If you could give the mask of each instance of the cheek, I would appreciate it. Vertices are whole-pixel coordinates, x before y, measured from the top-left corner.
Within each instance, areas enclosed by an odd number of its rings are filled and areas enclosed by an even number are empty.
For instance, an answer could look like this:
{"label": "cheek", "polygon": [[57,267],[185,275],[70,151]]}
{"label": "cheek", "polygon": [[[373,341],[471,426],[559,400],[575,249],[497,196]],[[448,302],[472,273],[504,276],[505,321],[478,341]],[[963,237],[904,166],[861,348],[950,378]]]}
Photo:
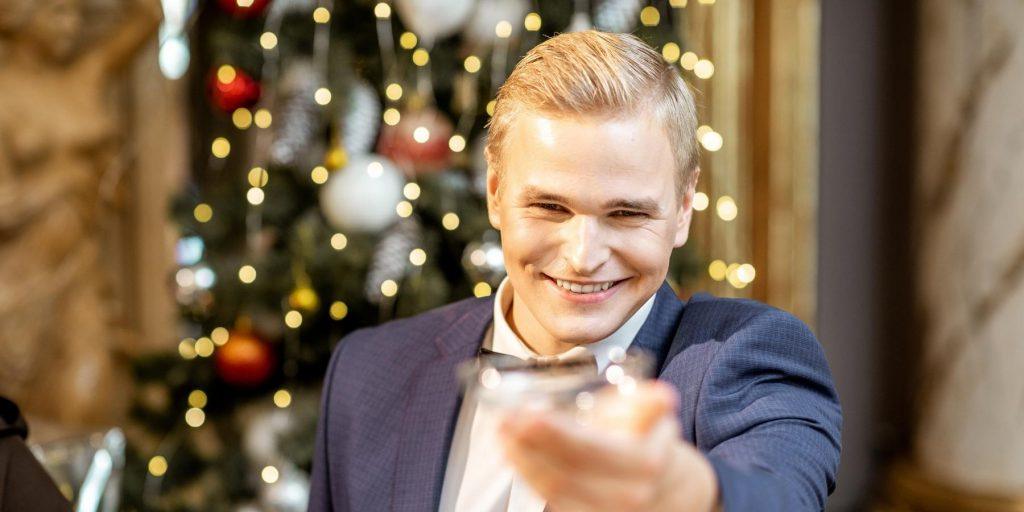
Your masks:
{"label": "cheek", "polygon": [[618,259],[635,271],[643,275],[661,274],[667,268],[673,245],[674,238],[663,230],[656,230],[636,229],[622,234],[617,240],[615,253]]}
{"label": "cheek", "polygon": [[520,263],[525,264],[543,264],[549,259],[557,257],[558,251],[557,238],[553,223],[540,221],[532,219],[516,218],[512,216],[510,222],[504,223],[501,231],[503,248],[507,257],[513,259],[508,264]]}

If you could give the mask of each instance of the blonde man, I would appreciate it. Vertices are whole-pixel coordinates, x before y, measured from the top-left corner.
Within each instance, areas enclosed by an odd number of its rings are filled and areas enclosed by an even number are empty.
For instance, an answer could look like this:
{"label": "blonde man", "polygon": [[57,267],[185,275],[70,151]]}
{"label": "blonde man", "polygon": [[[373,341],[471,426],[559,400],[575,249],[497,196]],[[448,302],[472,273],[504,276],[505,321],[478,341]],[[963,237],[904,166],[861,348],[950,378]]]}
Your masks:
{"label": "blonde man", "polygon": [[[809,330],[791,315],[752,301],[697,296],[683,304],[665,283],[671,250],[686,244],[698,174],[694,101],[684,82],[655,51],[633,36],[590,31],[556,36],[530,50],[501,88],[489,130],[487,194],[489,221],[500,232],[508,275],[493,297],[459,302],[425,314],[354,333],[341,342],[327,371],[309,509],[314,512],[383,510],[463,512],[622,511],[776,511],[821,510],[834,486],[839,457],[840,409],[823,351]],[[607,366],[610,351],[628,348],[647,350],[656,362],[658,380],[641,388],[633,413],[648,420],[633,437],[566,423],[554,414],[534,413],[497,418],[460,396],[454,367],[484,350],[522,359],[592,357],[599,370]]]}

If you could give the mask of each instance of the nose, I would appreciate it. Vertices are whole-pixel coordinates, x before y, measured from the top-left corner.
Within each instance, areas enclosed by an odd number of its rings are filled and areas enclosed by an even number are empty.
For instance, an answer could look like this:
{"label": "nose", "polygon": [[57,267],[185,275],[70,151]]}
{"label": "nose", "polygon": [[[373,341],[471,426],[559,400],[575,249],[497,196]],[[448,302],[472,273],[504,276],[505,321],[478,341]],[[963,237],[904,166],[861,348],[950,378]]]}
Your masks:
{"label": "nose", "polygon": [[579,275],[585,276],[594,274],[610,258],[610,249],[607,244],[599,221],[590,216],[578,215],[566,224],[563,245],[563,257],[574,272]]}

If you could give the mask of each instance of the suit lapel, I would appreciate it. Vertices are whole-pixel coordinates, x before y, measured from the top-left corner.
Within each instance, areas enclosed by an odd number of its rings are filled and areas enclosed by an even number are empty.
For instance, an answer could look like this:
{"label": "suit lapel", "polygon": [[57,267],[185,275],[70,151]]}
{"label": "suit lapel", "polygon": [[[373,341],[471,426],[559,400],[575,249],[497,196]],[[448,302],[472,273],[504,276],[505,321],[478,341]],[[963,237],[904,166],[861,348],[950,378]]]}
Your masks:
{"label": "suit lapel", "polygon": [[684,303],[679,300],[674,291],[666,282],[656,292],[655,301],[647,318],[634,339],[632,346],[639,347],[651,353],[655,360],[655,375],[660,375],[665,364],[669,350],[674,340],[684,307]]}
{"label": "suit lapel", "polygon": [[434,340],[434,356],[418,365],[418,372],[410,379],[401,427],[393,488],[392,509],[397,512],[431,511],[437,508],[453,430],[460,401],[460,391],[456,373],[458,364],[473,357],[479,348],[484,332],[492,319],[493,301],[487,300],[473,305],[468,312],[450,322]]}

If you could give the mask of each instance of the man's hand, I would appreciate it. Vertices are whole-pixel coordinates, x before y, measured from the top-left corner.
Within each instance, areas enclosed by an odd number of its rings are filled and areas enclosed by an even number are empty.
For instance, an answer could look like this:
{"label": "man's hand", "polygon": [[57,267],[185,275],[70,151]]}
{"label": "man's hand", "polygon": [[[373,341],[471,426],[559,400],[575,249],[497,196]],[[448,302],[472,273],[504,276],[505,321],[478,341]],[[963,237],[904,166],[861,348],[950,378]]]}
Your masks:
{"label": "man's hand", "polygon": [[512,415],[503,422],[501,429],[508,459],[519,474],[544,498],[552,512],[589,511],[687,511],[710,512],[716,508],[718,489],[714,472],[706,458],[694,447],[680,438],[676,412],[678,396],[672,386],[656,381],[639,385],[631,404],[635,409],[632,433],[614,432],[606,429],[578,425],[570,418],[551,413],[529,412]]}

